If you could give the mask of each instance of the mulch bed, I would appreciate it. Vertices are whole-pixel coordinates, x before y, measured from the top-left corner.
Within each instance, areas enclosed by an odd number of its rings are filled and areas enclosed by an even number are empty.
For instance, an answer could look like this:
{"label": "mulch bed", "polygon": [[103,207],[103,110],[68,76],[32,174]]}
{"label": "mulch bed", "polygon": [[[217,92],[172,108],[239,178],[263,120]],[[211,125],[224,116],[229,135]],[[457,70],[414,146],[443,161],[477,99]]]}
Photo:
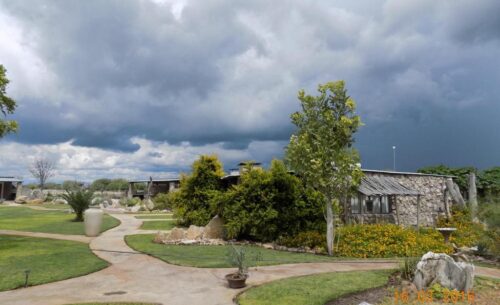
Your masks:
{"label": "mulch bed", "polygon": [[387,286],[381,286],[383,287],[372,288],[364,291],[343,296],[339,298],[326,303],[326,305],[357,305],[364,301],[371,304],[375,304],[383,300],[385,297],[392,296],[391,292],[387,288]]}

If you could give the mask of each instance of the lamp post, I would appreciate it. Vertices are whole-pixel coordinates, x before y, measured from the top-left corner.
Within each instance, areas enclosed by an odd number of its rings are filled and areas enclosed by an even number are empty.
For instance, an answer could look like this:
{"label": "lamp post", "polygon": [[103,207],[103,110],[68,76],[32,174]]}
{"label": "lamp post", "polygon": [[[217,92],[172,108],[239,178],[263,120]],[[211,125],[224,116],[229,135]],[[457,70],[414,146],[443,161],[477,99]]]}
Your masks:
{"label": "lamp post", "polygon": [[396,146],[392,146],[393,152],[393,169],[395,172],[396,168]]}

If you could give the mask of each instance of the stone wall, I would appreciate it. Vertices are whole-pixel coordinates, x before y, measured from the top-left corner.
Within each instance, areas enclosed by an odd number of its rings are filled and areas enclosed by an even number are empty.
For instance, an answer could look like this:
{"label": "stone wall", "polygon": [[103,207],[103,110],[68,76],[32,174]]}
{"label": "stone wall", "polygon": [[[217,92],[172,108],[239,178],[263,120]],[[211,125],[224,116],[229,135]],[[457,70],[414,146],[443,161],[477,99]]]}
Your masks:
{"label": "stone wall", "polygon": [[[444,202],[446,185],[445,187],[446,177],[414,174],[408,173],[403,174],[389,173],[365,172],[366,175],[390,176],[394,178],[403,185],[411,189],[419,191],[422,195],[420,201],[420,226],[434,226],[439,215],[445,216],[445,207]],[[396,196],[399,211],[401,224],[405,226],[415,226],[417,223],[417,196]],[[373,216],[368,215],[365,219],[368,223]],[[394,222],[396,217],[394,210]],[[448,202],[451,206],[451,201]]]}

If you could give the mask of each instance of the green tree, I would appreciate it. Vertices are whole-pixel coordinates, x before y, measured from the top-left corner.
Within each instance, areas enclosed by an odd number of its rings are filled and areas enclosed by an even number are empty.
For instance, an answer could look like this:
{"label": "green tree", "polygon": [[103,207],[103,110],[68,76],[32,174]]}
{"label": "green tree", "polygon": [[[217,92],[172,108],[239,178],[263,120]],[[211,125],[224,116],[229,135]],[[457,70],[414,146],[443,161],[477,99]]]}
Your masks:
{"label": "green tree", "polygon": [[106,178],[102,178],[93,181],[90,186],[90,190],[95,191],[93,192],[99,191],[103,191],[107,190],[108,187],[111,182],[111,180]]}
{"label": "green tree", "polygon": [[360,181],[363,174],[359,165],[359,154],[352,146],[354,139],[353,135],[362,124],[359,116],[355,115],[355,102],[347,94],[343,80],[324,84],[318,86],[319,96],[306,95],[303,90],[299,91],[298,97],[303,111],[292,113],[291,118],[293,124],[297,126],[297,131],[292,135],[286,151],[286,159],[292,169],[311,187],[323,194],[326,213],[327,233],[327,247],[329,255],[333,255],[333,241],[335,233],[334,222],[334,205],[339,207],[341,202],[345,203]]}
{"label": "green tree", "polygon": [[[16,107],[16,102],[11,98],[6,95],[6,89],[9,82],[8,78],[6,76],[6,70],[3,65],[0,65],[0,111],[5,118],[9,114],[13,114]],[[17,131],[18,125],[16,121],[9,120],[5,120],[0,117],[0,138],[4,136],[9,133]]]}
{"label": "green tree", "polygon": [[500,167],[493,167],[483,171],[479,174],[478,178],[480,193],[483,197],[490,198],[496,198],[500,197]]}
{"label": "green tree", "polygon": [[224,176],[223,165],[215,155],[202,155],[199,159],[194,162],[192,166],[192,173],[189,175],[182,175],[180,183],[180,189],[173,193],[171,199],[174,209],[174,213],[183,225],[193,225],[203,226],[207,224],[212,217],[216,215],[218,211],[212,205],[213,198],[219,196],[222,189],[221,178]]}
{"label": "green tree", "polygon": [[258,168],[248,169],[242,173],[239,184],[235,185],[224,194],[220,200],[222,215],[229,238],[241,238],[262,241],[272,241],[283,236],[293,236],[301,231],[321,228],[322,210],[321,211],[322,202],[306,191],[301,180],[289,173],[283,161],[273,160],[269,171]]}
{"label": "green tree", "polygon": [[83,183],[75,180],[65,180],[62,184],[62,188],[67,191],[73,191],[81,189],[83,187]]}

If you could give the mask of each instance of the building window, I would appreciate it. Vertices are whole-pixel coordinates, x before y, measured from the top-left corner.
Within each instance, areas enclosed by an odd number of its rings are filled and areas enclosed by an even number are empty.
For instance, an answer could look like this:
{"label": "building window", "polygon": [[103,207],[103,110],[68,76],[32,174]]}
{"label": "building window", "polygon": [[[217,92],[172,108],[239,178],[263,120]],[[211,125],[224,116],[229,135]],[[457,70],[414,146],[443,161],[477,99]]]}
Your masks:
{"label": "building window", "polygon": [[374,213],[374,202],[370,199],[369,199],[365,201],[366,212],[369,213]]}

